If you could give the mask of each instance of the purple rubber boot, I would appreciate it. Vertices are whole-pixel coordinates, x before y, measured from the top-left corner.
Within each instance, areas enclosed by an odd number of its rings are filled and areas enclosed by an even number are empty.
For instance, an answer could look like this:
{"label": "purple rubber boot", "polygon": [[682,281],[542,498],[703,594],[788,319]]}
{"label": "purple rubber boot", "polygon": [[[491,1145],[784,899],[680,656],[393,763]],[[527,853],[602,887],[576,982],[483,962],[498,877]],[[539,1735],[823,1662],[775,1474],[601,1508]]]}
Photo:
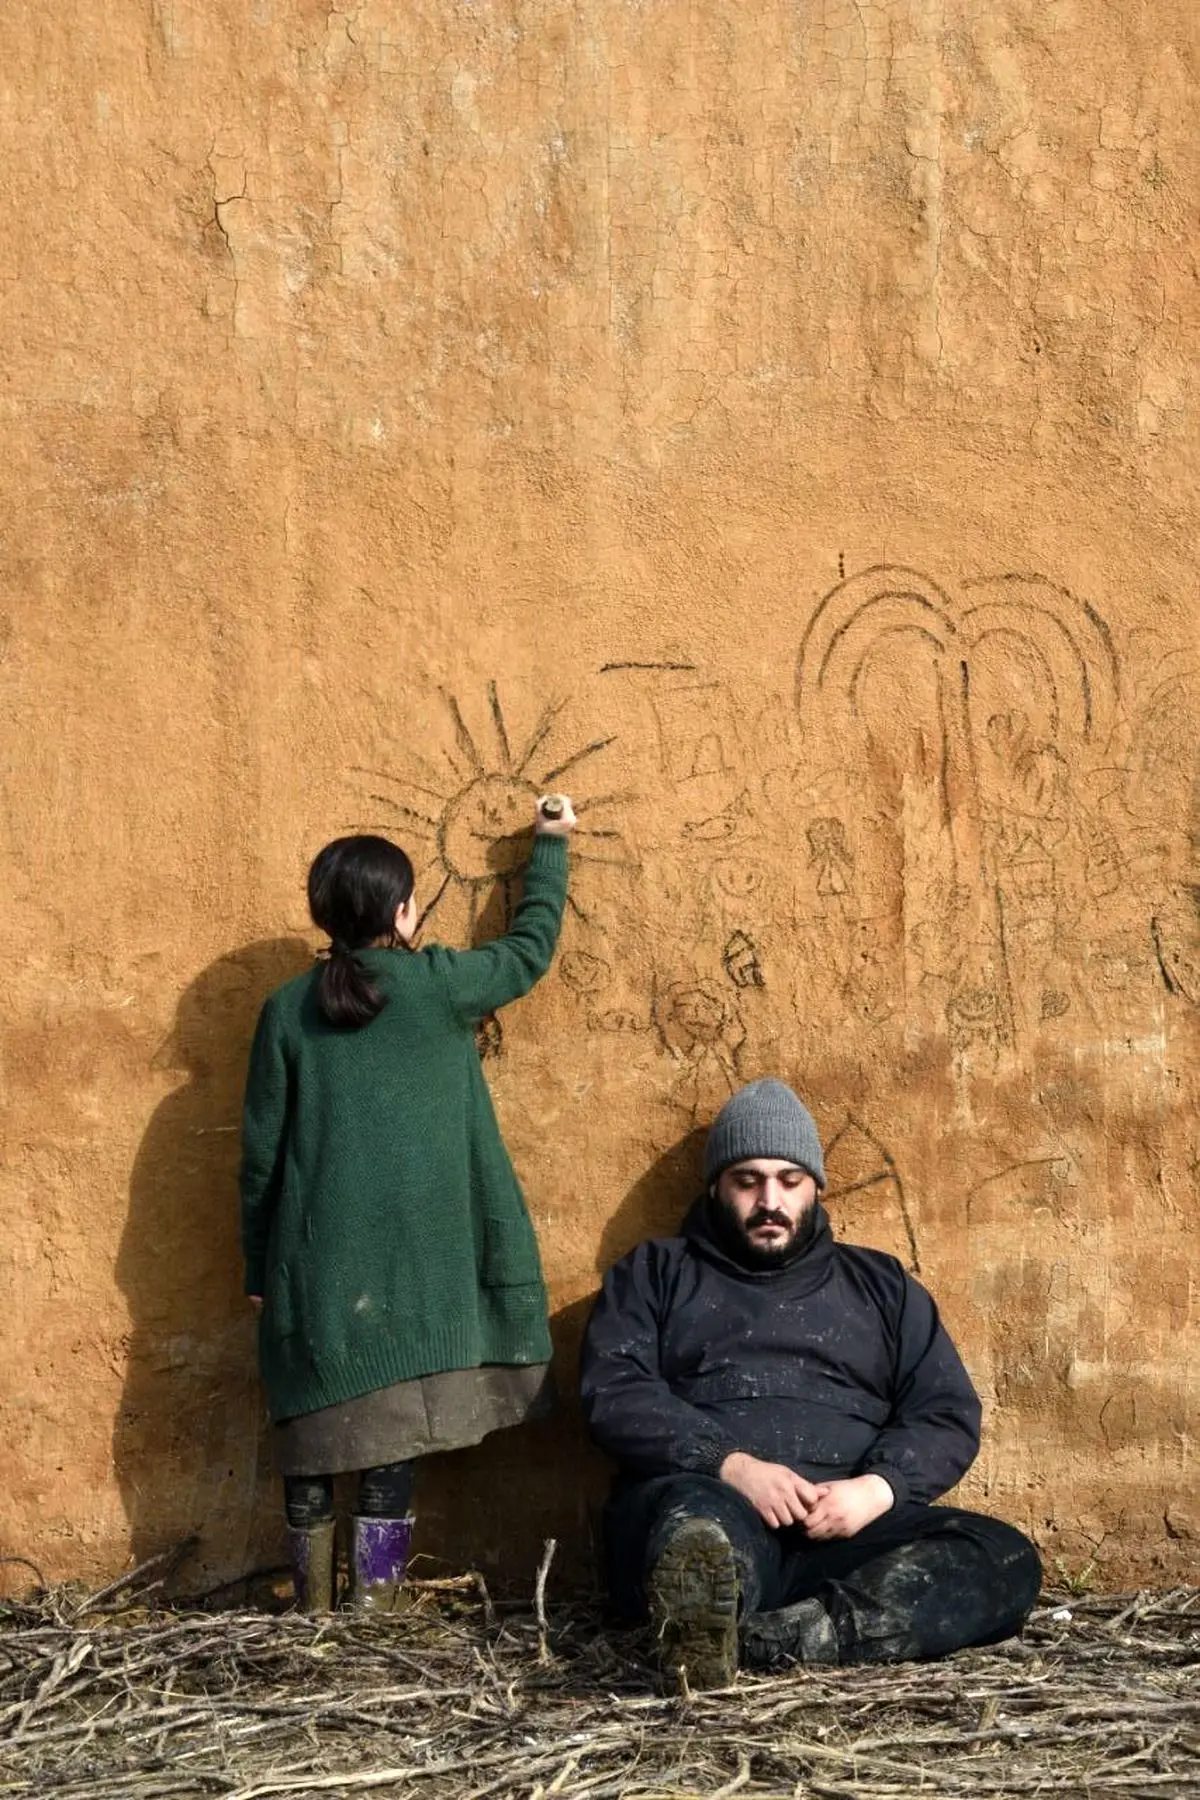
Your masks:
{"label": "purple rubber boot", "polygon": [[411,1514],[401,1518],[380,1518],[355,1516],[353,1520],[352,1606],[356,1611],[397,1611],[409,1558],[414,1518]]}
{"label": "purple rubber boot", "polygon": [[335,1523],[331,1520],[307,1529],[288,1527],[289,1554],[292,1567],[296,1608],[305,1614],[332,1611],[334,1589]]}

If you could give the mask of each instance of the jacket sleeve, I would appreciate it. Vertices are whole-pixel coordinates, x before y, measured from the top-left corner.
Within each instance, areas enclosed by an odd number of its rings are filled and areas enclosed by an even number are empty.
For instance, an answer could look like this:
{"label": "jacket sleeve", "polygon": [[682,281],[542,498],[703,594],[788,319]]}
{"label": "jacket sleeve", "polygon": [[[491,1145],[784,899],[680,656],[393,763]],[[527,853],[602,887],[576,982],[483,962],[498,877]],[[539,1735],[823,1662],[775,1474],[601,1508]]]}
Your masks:
{"label": "jacket sleeve", "polygon": [[737,1448],[736,1442],[705,1414],[672,1393],[660,1369],[660,1322],[663,1316],[664,1259],[661,1247],[648,1241],[615,1265],[608,1273],[596,1301],[583,1340],[580,1382],[584,1413],[595,1442],[628,1471],[646,1477],[681,1472],[716,1475],[724,1458]]}
{"label": "jacket sleeve", "polygon": [[507,934],[479,949],[462,952],[439,949],[431,951],[443,973],[453,1011],[466,1023],[472,1023],[528,992],[548,969],[558,940],[567,893],[567,841],[559,835],[538,834],[524,872],[524,891]]}
{"label": "jacket sleeve", "polygon": [[240,1174],[241,1232],[245,1271],[244,1291],[252,1296],[264,1294],[266,1252],[271,1222],[280,1191],[285,1158],[289,1091],[288,1071],[273,1003],[268,1000],[260,1015],[251,1050],[243,1110],[242,1151]]}
{"label": "jacket sleeve", "polygon": [[897,1506],[906,1502],[931,1503],[955,1484],[976,1459],[980,1440],[981,1406],[973,1384],[941,1321],[931,1296],[921,1285],[905,1274],[899,1322],[892,1413],[862,1463],[859,1473],[878,1473],[892,1486]]}

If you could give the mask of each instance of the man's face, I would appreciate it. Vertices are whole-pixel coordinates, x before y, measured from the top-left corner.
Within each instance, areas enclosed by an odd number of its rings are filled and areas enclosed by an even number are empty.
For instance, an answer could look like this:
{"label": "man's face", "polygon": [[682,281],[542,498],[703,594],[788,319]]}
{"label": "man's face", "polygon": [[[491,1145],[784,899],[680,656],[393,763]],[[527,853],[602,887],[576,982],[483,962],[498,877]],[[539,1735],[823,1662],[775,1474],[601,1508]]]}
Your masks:
{"label": "man's face", "polygon": [[745,1261],[755,1266],[768,1267],[786,1262],[799,1243],[803,1243],[817,1194],[817,1185],[813,1176],[798,1165],[780,1159],[755,1158],[732,1165],[719,1176],[714,1192],[716,1206]]}

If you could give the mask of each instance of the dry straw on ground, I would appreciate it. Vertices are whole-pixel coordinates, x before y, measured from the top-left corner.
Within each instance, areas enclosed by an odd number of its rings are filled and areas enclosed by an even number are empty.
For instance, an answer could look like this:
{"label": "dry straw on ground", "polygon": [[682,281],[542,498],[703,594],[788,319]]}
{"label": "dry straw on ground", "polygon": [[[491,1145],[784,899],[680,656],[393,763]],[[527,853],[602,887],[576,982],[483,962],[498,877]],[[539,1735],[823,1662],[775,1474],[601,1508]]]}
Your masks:
{"label": "dry straw on ground", "polygon": [[1200,1792],[1200,1590],[1061,1598],[1039,1607],[1022,1641],[961,1655],[942,1664],[800,1672],[773,1678],[744,1677],[724,1692],[664,1700],[651,1689],[644,1638],[606,1629],[596,1608],[544,1606],[544,1572],[533,1605],[494,1607],[478,1577],[414,1585],[411,1609],[394,1618],[156,1609],[127,1583],[90,1598],[58,1592],[28,1603],[0,1602],[0,1796],[56,1796],[58,1800],[162,1800],[194,1795],[243,1800],[290,1796],[551,1800],[684,1800],[684,1796],[784,1796],[895,1800],[966,1795],[1191,1800]]}

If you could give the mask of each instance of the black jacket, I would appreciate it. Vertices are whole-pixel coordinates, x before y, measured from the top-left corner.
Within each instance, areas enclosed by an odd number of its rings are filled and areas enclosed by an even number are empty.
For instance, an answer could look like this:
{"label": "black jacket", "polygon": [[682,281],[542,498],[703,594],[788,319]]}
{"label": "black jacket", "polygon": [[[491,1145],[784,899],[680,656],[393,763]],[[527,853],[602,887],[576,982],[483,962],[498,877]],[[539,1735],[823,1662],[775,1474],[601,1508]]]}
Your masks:
{"label": "black jacket", "polygon": [[806,1250],[791,1264],[777,1271],[750,1271],[730,1258],[710,1231],[707,1202],[699,1201],[676,1238],[648,1240],[616,1264],[605,1279],[585,1334],[581,1371],[582,1399],[593,1437],[631,1476],[644,1477],[687,1471],[714,1474],[735,1449],[786,1465],[813,1481],[876,1472],[891,1484],[897,1503],[934,1501],[960,1478],[978,1453],[981,1408],[977,1395],[929,1295],[891,1255],[834,1242],[827,1217],[818,1205],[815,1234]]}

